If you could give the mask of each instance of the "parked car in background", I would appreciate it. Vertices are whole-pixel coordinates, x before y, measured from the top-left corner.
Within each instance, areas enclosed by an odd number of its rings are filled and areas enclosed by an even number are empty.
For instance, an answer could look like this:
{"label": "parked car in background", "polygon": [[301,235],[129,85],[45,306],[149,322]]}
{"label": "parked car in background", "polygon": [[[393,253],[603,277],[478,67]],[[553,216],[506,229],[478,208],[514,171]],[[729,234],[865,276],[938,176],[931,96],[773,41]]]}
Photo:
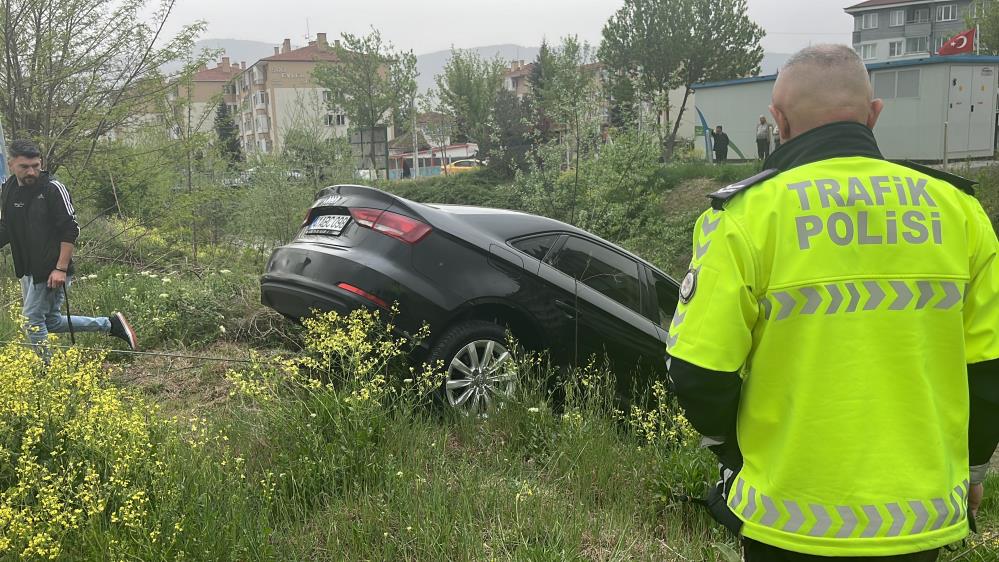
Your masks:
{"label": "parked car in background", "polygon": [[484,162],[476,159],[465,159],[452,162],[444,166],[444,173],[449,175],[452,174],[461,173],[475,170],[485,166]]}
{"label": "parked car in background", "polygon": [[387,311],[393,302],[399,305],[398,329],[413,334],[426,321],[432,334],[417,352],[417,361],[443,362],[447,378],[439,393],[452,406],[477,412],[510,395],[516,388],[514,377],[505,369],[513,351],[507,347],[507,329],[527,349],[546,350],[557,365],[579,365],[594,355],[607,354],[617,374],[618,393],[627,400],[633,387],[646,389],[653,378],[665,377],[665,340],[678,299],[678,283],[650,263],[585,231],[551,219],[513,211],[462,206],[420,204],[376,189],[352,184],[323,188],[308,212],[300,232],[290,244],[275,249],[261,278],[262,303],[297,321],[315,310],[335,310],[344,314],[361,307]]}

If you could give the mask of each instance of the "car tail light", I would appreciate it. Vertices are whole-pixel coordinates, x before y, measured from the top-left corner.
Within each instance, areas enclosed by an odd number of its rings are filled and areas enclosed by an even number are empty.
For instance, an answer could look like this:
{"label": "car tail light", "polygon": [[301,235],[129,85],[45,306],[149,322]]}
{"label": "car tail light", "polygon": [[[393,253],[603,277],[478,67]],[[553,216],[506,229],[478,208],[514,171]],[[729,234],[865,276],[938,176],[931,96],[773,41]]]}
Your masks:
{"label": "car tail light", "polygon": [[388,309],[389,307],[388,303],[382,299],[361,289],[347,283],[341,282],[336,286],[342,289],[362,297],[383,308]]}
{"label": "car tail light", "polygon": [[417,243],[428,235],[433,230],[430,226],[418,220],[399,214],[381,210],[365,208],[351,208],[350,212],[354,220],[361,226],[369,228],[410,244]]}

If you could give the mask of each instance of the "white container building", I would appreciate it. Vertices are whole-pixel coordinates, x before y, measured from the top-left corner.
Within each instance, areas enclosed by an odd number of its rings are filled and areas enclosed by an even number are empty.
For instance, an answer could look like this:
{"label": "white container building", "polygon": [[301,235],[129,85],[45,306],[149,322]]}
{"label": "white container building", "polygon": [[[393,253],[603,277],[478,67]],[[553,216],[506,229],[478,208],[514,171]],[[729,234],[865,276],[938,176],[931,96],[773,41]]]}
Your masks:
{"label": "white container building", "polygon": [[[951,159],[992,157],[996,149],[997,127],[997,79],[999,75],[999,56],[958,55],[933,57],[867,64],[876,96],[884,101],[885,107],[873,131],[886,158],[932,161]],[[729,159],[756,159],[755,129],[761,114],[773,121],[768,109],[776,74],[743,79],[695,85],[696,112],[695,143],[708,159],[712,157],[710,135],[703,134],[705,129],[721,125],[730,138]]]}

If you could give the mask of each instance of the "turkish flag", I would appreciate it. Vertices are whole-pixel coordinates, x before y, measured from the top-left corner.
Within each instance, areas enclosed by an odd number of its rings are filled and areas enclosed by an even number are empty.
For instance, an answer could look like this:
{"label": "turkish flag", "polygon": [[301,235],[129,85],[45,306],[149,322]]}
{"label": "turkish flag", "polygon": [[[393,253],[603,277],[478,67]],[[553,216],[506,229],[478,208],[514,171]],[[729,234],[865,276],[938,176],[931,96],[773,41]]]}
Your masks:
{"label": "turkish flag", "polygon": [[941,46],[937,54],[940,55],[951,55],[963,53],[970,53],[974,51],[975,29],[970,29],[955,36]]}

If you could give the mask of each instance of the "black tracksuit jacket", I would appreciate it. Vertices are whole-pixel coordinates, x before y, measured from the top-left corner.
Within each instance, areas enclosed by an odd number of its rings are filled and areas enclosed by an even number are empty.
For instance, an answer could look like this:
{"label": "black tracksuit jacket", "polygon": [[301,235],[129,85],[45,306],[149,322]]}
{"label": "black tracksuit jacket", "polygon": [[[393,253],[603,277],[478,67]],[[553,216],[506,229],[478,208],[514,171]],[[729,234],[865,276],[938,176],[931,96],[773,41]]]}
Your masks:
{"label": "black tracksuit jacket", "polygon": [[[68,190],[62,183],[50,177],[47,172],[42,172],[35,185],[29,189],[37,190],[36,194],[28,198],[28,213],[27,240],[20,239],[22,235],[10,227],[8,219],[14,204],[11,194],[17,186],[17,178],[11,175],[0,188],[0,248],[11,243],[15,272],[18,278],[31,274],[35,283],[45,282],[57,265],[62,242],[76,243],[80,230]],[[69,268],[72,273],[72,263]]]}

